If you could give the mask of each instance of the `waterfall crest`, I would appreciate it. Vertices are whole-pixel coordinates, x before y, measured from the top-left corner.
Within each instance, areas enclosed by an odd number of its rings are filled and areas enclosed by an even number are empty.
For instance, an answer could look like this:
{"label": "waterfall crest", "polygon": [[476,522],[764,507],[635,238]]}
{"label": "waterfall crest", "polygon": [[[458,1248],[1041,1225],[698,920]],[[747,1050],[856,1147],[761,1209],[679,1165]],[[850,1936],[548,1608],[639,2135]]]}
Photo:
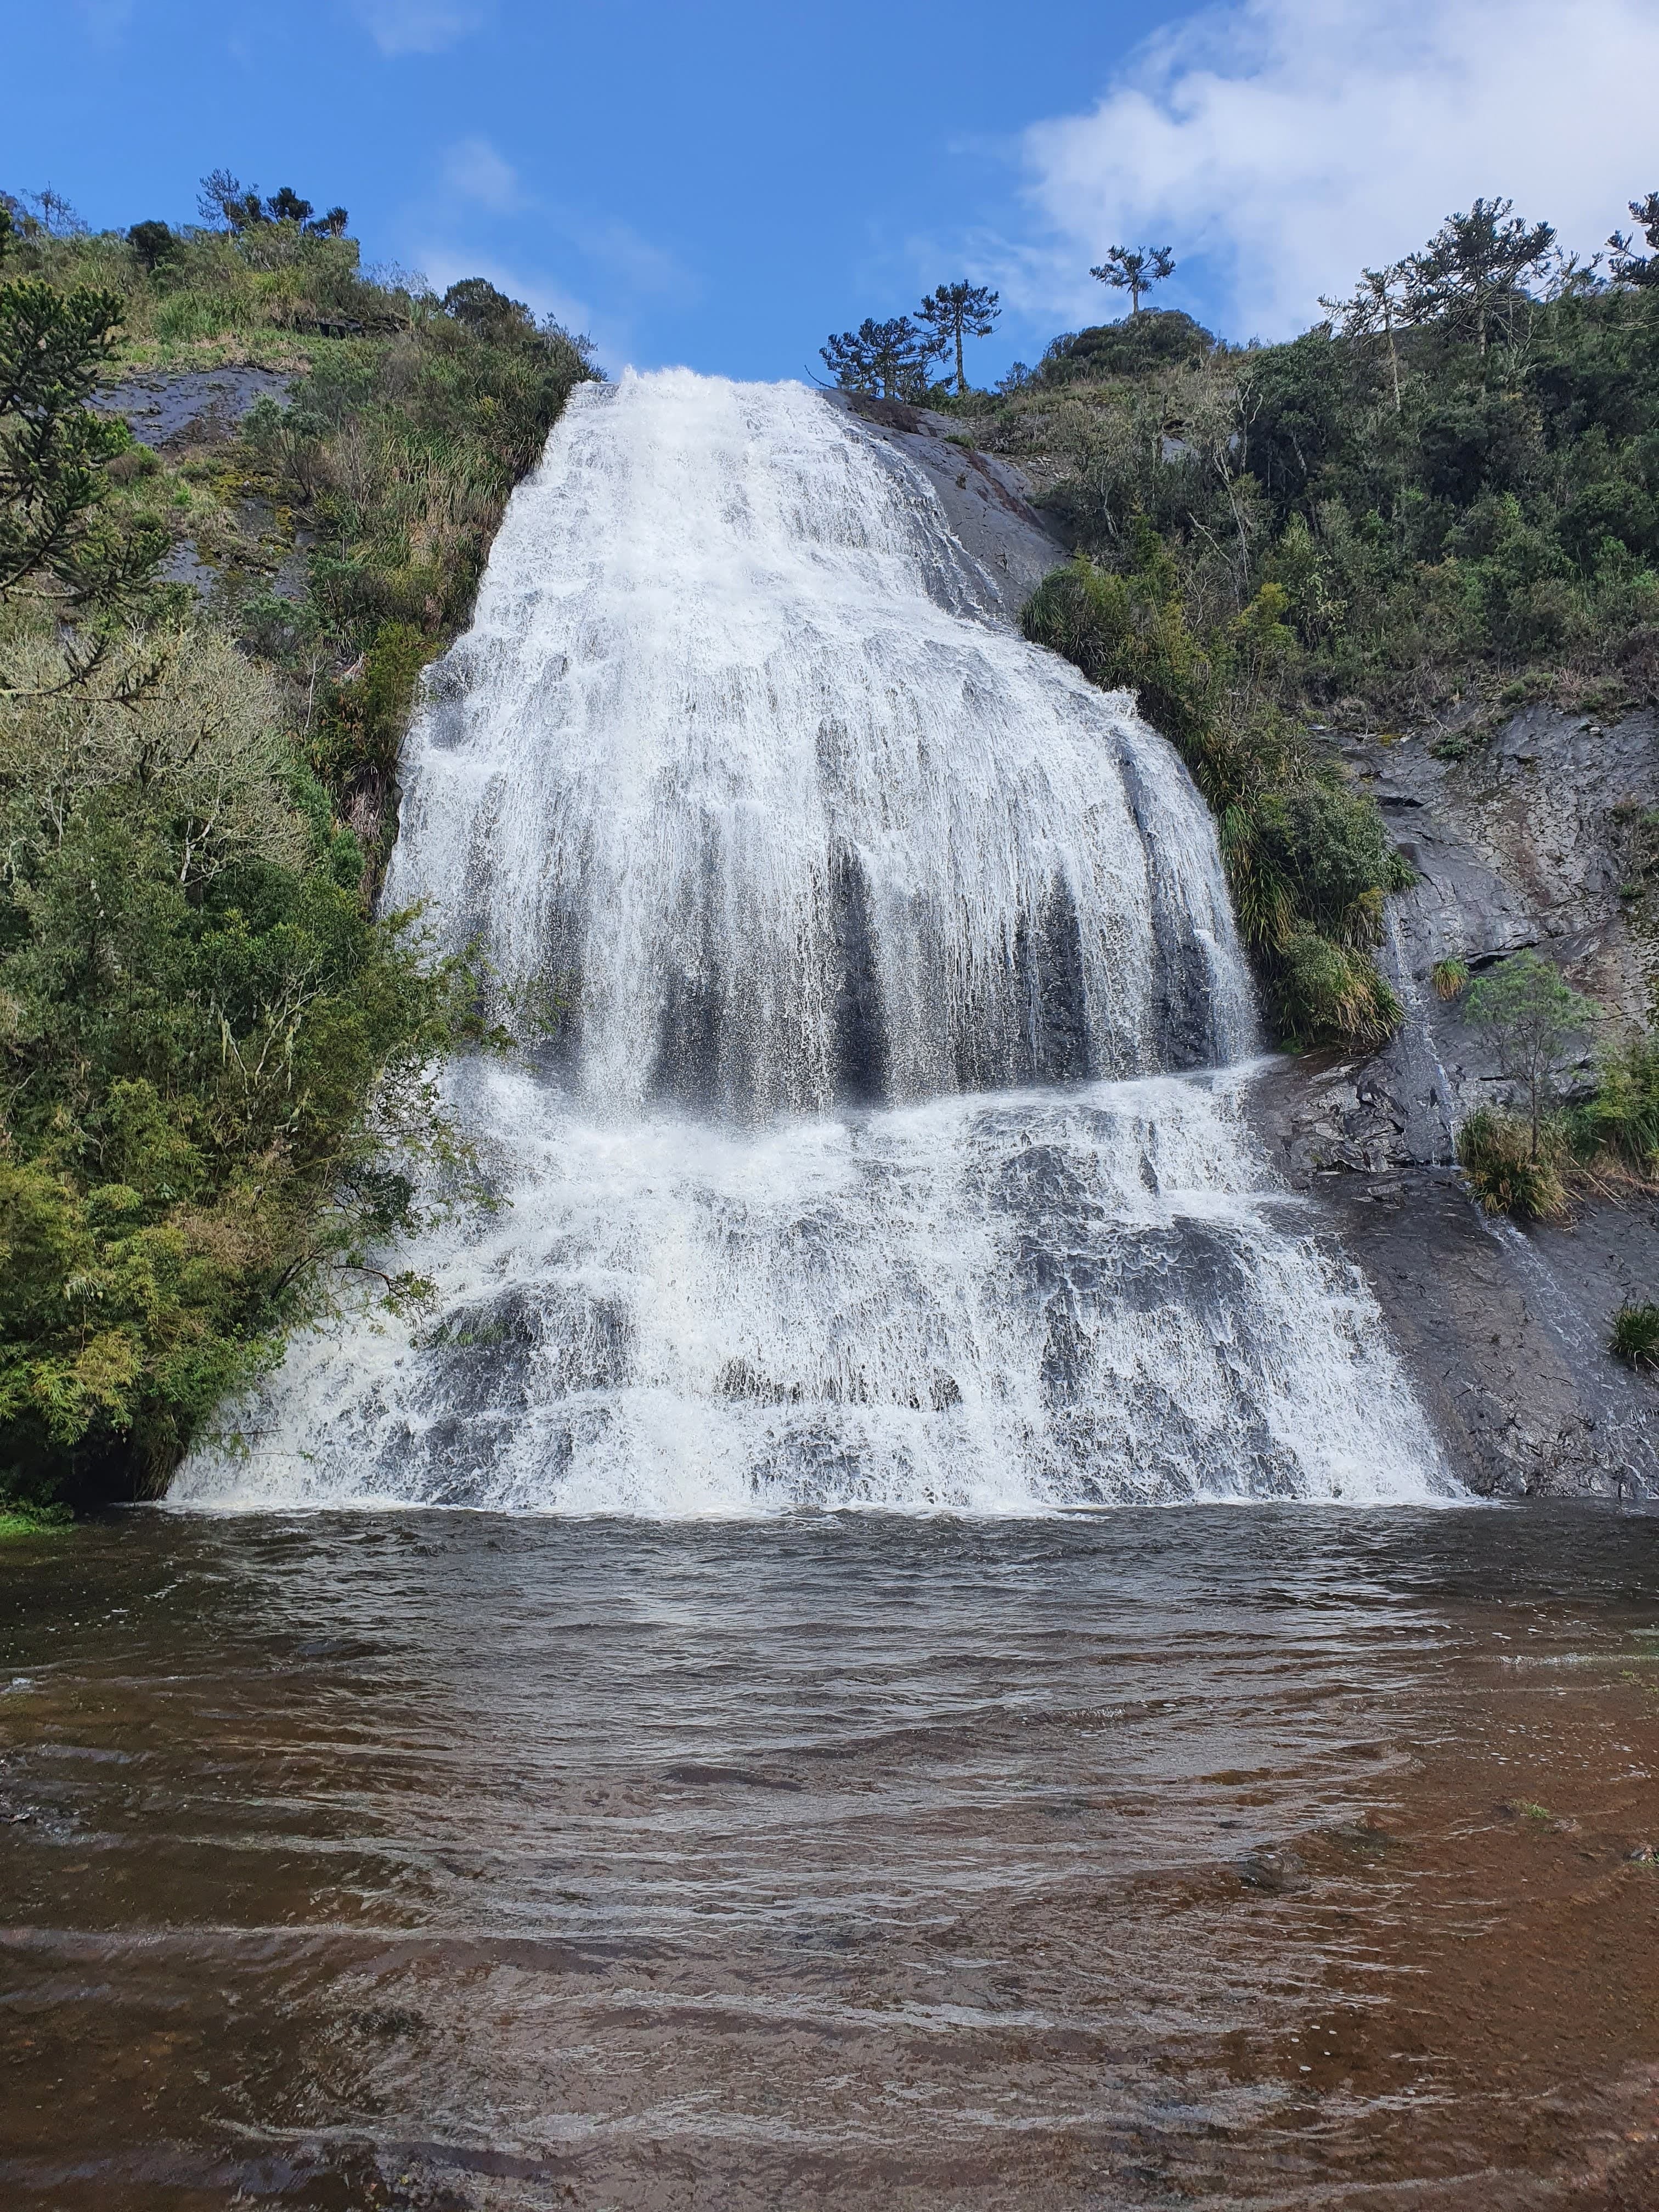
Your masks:
{"label": "waterfall crest", "polygon": [[365,1320],[302,1339],[246,1416],[246,1452],[198,1451],[173,1486],[176,1503],[237,1505],[399,1502],[666,1513],[854,1502],[1002,1510],[1193,1495],[1422,1497],[1448,1484],[1361,1278],[1270,1189],[1238,1116],[1237,1079],[1210,1074],[1251,1049],[1253,1006],[1208,814],[1172,751],[1133,711],[987,618],[991,596],[921,472],[804,387],[740,386],[674,371],[580,390],[502,525],[469,634],[434,671],[404,751],[403,820],[387,897],[420,903],[450,943],[483,943],[507,1016],[539,995],[563,1010],[534,1067],[469,1066],[454,1077],[456,1103],[507,1203],[498,1215],[427,1232],[408,1260],[437,1284],[436,1310],[414,1327]]}
{"label": "waterfall crest", "polygon": [[1062,662],[980,619],[975,568],[949,536],[927,482],[803,386],[744,386],[674,372],[578,390],[538,475],[519,493],[494,550],[471,632],[444,665],[406,749],[402,830],[388,889],[397,903],[424,900],[459,943],[479,938],[505,978],[563,994],[564,1063],[577,1097],[605,1112],[665,1095],[732,1116],[824,1108],[848,1095],[904,1100],[1047,1079],[1131,1073],[1229,1059],[1249,1041],[1251,1003],[1206,810],[1164,743]]}

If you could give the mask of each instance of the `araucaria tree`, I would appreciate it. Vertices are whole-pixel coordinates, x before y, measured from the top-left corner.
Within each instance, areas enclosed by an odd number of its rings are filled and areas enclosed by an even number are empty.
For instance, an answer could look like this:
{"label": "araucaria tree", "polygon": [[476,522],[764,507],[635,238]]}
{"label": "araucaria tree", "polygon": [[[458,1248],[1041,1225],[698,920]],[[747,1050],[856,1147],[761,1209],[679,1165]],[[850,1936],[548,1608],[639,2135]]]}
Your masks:
{"label": "araucaria tree", "polygon": [[917,399],[925,395],[927,364],[941,349],[933,335],[920,331],[907,316],[878,322],[867,317],[856,331],[831,335],[820,354],[841,388],[878,395],[889,398]]}
{"label": "araucaria tree", "polygon": [[257,188],[244,186],[230,170],[222,168],[211,172],[202,181],[197,205],[204,224],[222,226],[237,236],[265,224],[290,223],[311,235],[334,238],[343,236],[349,221],[346,209],[337,206],[316,217],[312,204],[287,185],[263,201]]}
{"label": "araucaria tree", "polygon": [[1113,288],[1130,291],[1132,316],[1139,314],[1141,297],[1157,283],[1171,277],[1176,266],[1170,246],[1129,248],[1115,245],[1109,248],[1103,264],[1091,269],[1091,276]]}
{"label": "araucaria tree", "polygon": [[947,360],[954,354],[956,386],[959,396],[968,390],[963,353],[964,337],[981,337],[989,336],[1000,313],[999,293],[983,286],[975,286],[964,280],[939,287],[922,300],[915,319],[931,338],[933,355]]}
{"label": "araucaria tree", "polygon": [[1459,334],[1474,337],[1483,356],[1493,329],[1510,337],[1516,311],[1528,301],[1530,286],[1554,264],[1555,228],[1547,222],[1531,225],[1512,214],[1512,200],[1477,198],[1468,213],[1453,213],[1423,251],[1407,263],[1413,320],[1446,324]]}
{"label": "araucaria tree", "polygon": [[1401,373],[1396,332],[1401,323],[1407,319],[1409,264],[1401,262],[1381,270],[1364,269],[1359,284],[1350,299],[1340,301],[1321,295],[1319,303],[1331,315],[1334,327],[1345,337],[1364,338],[1382,331],[1390,366],[1395,413],[1401,412]]}
{"label": "araucaria tree", "polygon": [[1615,229],[1607,242],[1612,252],[1610,269],[1615,284],[1639,288],[1659,286],[1659,191],[1650,191],[1643,200],[1628,202],[1629,212],[1644,234],[1650,251],[1646,256],[1635,252],[1634,240],[1629,234]]}
{"label": "araucaria tree", "polygon": [[[157,528],[121,529],[107,517],[106,465],[133,443],[125,422],[94,412],[85,405],[106,364],[121,320],[122,303],[115,295],[83,286],[64,291],[40,279],[24,277],[0,283],[0,602],[16,593],[46,603],[62,622],[124,612],[147,588],[165,549],[166,538]],[[83,680],[110,648],[107,630],[67,647],[67,681]],[[13,232],[9,211],[0,208],[0,259]]]}

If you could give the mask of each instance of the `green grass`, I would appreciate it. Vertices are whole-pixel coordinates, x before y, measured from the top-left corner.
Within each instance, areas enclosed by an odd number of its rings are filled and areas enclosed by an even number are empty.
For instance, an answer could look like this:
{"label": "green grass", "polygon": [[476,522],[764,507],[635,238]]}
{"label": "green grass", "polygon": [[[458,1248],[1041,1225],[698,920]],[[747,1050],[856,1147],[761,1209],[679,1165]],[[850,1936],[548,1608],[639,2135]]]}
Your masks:
{"label": "green grass", "polygon": [[1437,996],[1446,1001],[1455,1000],[1468,984],[1470,972],[1467,964],[1462,958],[1449,957],[1434,963],[1431,973],[1431,984]]}
{"label": "green grass", "polygon": [[72,1514],[63,1505],[29,1506],[14,1503],[0,1506],[0,1544],[46,1535],[61,1534],[74,1525]]}
{"label": "green grass", "polygon": [[1620,1307],[1612,1322],[1608,1348],[1612,1355],[1638,1371],[1659,1372],[1659,1304],[1646,1302],[1636,1304],[1627,1302]]}

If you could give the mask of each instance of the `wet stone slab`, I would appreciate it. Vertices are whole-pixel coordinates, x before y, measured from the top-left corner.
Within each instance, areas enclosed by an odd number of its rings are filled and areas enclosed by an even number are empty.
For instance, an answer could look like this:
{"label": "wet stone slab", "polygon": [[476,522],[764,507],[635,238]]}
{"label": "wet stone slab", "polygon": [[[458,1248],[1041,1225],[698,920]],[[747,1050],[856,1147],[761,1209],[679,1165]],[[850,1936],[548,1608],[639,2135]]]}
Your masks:
{"label": "wet stone slab", "polygon": [[289,374],[253,367],[223,367],[201,370],[161,371],[135,376],[103,388],[91,403],[102,411],[124,416],[138,441],[157,450],[179,442],[214,443],[229,436],[259,399],[269,398],[280,406],[287,404],[293,378]]}

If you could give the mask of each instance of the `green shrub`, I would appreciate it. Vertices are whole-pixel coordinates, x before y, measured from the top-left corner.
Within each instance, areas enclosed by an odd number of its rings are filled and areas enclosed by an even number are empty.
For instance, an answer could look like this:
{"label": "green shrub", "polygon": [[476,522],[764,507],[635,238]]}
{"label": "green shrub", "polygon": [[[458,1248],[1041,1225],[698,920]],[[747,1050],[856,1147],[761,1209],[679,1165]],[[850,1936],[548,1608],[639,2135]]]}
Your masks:
{"label": "green shrub", "polygon": [[1659,1182],[1659,1032],[1652,1032],[1604,1051],[1598,1062],[1596,1085],[1590,1096],[1571,1106],[1566,1118],[1576,1154],[1587,1163],[1603,1156],[1616,1161],[1624,1170],[1646,1181]]}
{"label": "green shrub", "polygon": [[1472,1191],[1486,1212],[1545,1222],[1562,1221],[1568,1214],[1566,1194],[1557,1164],[1547,1151],[1534,1152],[1532,1133],[1526,1122],[1484,1107],[1470,1116],[1457,1133],[1457,1155]]}
{"label": "green shrub", "polygon": [[1346,941],[1376,941],[1380,933],[1380,897],[1385,890],[1401,887],[1395,854],[1376,805],[1342,787],[1308,778],[1283,791],[1265,794],[1257,809],[1261,843],[1272,865],[1295,886],[1297,907],[1319,928]]}
{"label": "green shrub", "polygon": [[1659,1371],[1659,1304],[1627,1302],[1620,1305],[1612,1322],[1608,1347],[1612,1355],[1638,1370]]}
{"label": "green shrub", "polygon": [[1329,1036],[1344,1039],[1365,1050],[1381,1048],[1397,1028],[1403,1015],[1398,999],[1368,957],[1309,927],[1293,932],[1273,969],[1272,988],[1281,1033],[1290,1042],[1311,1043]]}
{"label": "green shrub", "polygon": [[[269,1356],[284,1324],[307,1311],[370,1243],[409,1219],[415,1185],[392,1158],[446,1146],[428,1076],[434,1060],[470,1030],[474,984],[460,968],[428,960],[408,916],[373,920],[362,896],[362,854],[295,769],[272,678],[210,633],[160,640],[157,676],[130,702],[74,690],[9,702],[0,719],[0,805],[9,861],[0,895],[0,1059],[7,1089],[9,1147],[0,1164],[0,1486],[47,1496],[69,1486],[144,1487],[162,1480],[210,1407]],[[56,646],[41,639],[30,669],[43,675]]]}
{"label": "green shrub", "polygon": [[1080,558],[1046,577],[1024,610],[1021,623],[1027,638],[1059,652],[1101,688],[1133,690],[1147,720],[1188,757],[1200,750],[1218,698],[1217,671],[1189,629],[1175,588],[1175,573],[1154,533],[1143,524],[1137,540],[1137,568],[1119,574]]}
{"label": "green shrub", "polygon": [[342,791],[366,775],[389,775],[395,767],[400,741],[422,669],[434,647],[426,634],[408,623],[383,623],[362,661],[360,672],[336,690],[332,712],[312,751],[313,765],[329,785]]}
{"label": "green shrub", "polygon": [[1145,716],[1177,746],[1218,819],[1220,847],[1239,928],[1261,972],[1285,1040],[1303,1044],[1331,1038],[1368,1049],[1380,1046],[1398,1025],[1403,1011],[1368,954],[1382,936],[1383,896],[1411,882],[1411,872],[1392,846],[1375,802],[1352,791],[1279,706],[1277,693],[1297,665],[1286,588],[1267,582],[1242,613],[1200,639],[1189,623],[1174,560],[1143,516],[1135,526],[1131,567],[1119,573],[1080,557],[1047,577],[1024,611],[1026,636],[1060,652],[1103,688],[1134,690]]}
{"label": "green shrub", "polygon": [[1544,1110],[1558,1079],[1573,1062],[1578,1039],[1601,1017],[1599,1006],[1569,986],[1554,964],[1526,947],[1506,957],[1469,989],[1464,1017],[1472,1025],[1486,1030],[1497,1046],[1501,1070],[1527,1102],[1532,1152],[1538,1155]]}

